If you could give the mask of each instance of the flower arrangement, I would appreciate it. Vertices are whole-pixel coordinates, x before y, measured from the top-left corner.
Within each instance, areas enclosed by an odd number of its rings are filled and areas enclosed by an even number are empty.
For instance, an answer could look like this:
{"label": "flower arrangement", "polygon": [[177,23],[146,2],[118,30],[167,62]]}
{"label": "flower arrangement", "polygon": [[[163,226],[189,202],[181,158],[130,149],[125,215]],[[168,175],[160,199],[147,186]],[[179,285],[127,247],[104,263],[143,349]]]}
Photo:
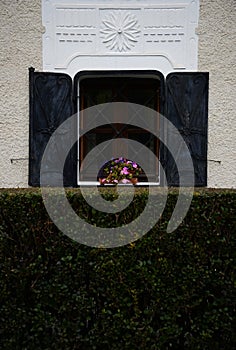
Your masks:
{"label": "flower arrangement", "polygon": [[137,163],[132,161],[125,158],[119,157],[121,158],[113,159],[108,162],[106,162],[102,169],[102,171],[103,177],[99,177],[99,180],[101,184],[107,184],[129,183],[133,183],[137,182],[137,178],[141,172],[142,170]]}

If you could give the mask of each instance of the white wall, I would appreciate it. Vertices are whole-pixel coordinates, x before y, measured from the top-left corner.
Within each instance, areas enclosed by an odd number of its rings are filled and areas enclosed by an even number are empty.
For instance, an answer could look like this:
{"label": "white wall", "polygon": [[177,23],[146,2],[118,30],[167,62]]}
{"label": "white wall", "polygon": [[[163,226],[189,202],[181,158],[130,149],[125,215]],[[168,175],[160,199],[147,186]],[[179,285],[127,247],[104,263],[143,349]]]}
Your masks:
{"label": "white wall", "polygon": [[[28,131],[29,127],[28,96],[28,67],[33,66],[38,70],[42,70],[42,36],[43,32],[41,8],[41,0],[1,0],[0,5],[1,27],[0,32],[1,48],[0,53],[1,77],[0,91],[1,95],[0,114],[0,187],[28,187]],[[236,187],[236,149],[235,145],[236,135],[235,109],[236,105],[235,86],[235,54],[236,34],[235,30],[236,10],[235,0],[200,0],[200,9],[199,26],[197,30],[199,43],[198,60],[198,71],[210,71],[209,117],[208,178],[208,187]]]}

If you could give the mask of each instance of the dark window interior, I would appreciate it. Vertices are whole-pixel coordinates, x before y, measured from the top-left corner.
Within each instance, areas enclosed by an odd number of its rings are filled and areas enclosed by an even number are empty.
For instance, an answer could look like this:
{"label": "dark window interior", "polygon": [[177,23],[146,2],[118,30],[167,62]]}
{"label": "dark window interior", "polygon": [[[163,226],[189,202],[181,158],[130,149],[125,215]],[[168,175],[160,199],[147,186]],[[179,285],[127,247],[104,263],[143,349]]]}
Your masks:
{"label": "dark window interior", "polygon": [[[160,107],[160,80],[156,78],[120,77],[107,77],[97,78],[89,77],[80,81],[80,110],[99,104],[111,102],[127,102],[144,105],[159,112]],[[115,138],[128,138],[139,142],[146,146],[159,158],[159,142],[154,135],[138,127],[127,124],[123,125],[124,124],[107,124],[92,130],[85,134],[80,140],[80,162],[82,162],[87,153],[95,146],[102,142]],[[158,161],[157,164],[153,164],[152,174],[148,174],[148,178],[155,182],[158,180]],[[94,173],[88,179],[88,173],[84,179],[83,176],[83,169],[80,168],[80,180],[87,181],[94,179]],[[139,182],[147,181],[147,174],[144,173],[139,176]],[[155,128],[159,128],[159,122],[157,119]]]}

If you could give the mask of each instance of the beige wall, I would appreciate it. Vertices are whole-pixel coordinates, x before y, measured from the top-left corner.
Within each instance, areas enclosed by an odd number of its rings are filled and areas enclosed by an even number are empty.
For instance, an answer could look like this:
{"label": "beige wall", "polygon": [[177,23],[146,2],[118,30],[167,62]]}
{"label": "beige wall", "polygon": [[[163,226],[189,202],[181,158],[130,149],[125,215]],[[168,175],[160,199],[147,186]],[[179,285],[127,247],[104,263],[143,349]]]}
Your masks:
{"label": "beige wall", "polygon": [[41,54],[42,50],[41,43],[42,30],[41,21],[41,0],[0,0],[0,16],[1,20],[0,37],[1,44],[0,55],[0,94],[1,98],[0,111],[0,187],[27,187],[28,179],[28,131],[29,127],[28,98],[28,67],[34,66],[41,70],[42,65]]}
{"label": "beige wall", "polygon": [[235,87],[236,75],[236,29],[235,25],[236,19],[236,4],[235,0],[200,0],[200,18],[198,31],[199,35],[199,62],[198,66],[200,71],[209,71],[210,75],[209,106],[209,118],[208,171],[208,187],[236,187],[236,91]]}
{"label": "beige wall", "polygon": [[[0,187],[27,187],[28,177],[28,67],[33,66],[38,70],[42,69],[42,38],[43,29],[41,23],[41,0],[1,0],[0,5],[1,26],[0,33],[1,46],[0,55],[1,75],[0,94],[1,98],[0,111]],[[209,115],[208,180],[208,187],[236,187],[236,125],[235,114],[236,100],[234,83],[235,79],[235,54],[236,34],[235,30],[236,12],[235,0],[200,0],[200,16],[198,32],[199,36],[199,71],[210,71]]]}

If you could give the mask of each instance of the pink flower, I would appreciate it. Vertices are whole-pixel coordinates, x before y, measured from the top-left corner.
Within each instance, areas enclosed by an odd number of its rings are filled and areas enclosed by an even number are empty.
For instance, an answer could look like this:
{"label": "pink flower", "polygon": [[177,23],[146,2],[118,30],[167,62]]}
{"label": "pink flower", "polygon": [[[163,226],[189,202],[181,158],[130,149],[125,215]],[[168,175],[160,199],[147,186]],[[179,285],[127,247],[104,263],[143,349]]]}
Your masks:
{"label": "pink flower", "polygon": [[121,169],[121,174],[124,175],[128,175],[129,173],[128,168],[126,167],[124,167],[122,171]]}

